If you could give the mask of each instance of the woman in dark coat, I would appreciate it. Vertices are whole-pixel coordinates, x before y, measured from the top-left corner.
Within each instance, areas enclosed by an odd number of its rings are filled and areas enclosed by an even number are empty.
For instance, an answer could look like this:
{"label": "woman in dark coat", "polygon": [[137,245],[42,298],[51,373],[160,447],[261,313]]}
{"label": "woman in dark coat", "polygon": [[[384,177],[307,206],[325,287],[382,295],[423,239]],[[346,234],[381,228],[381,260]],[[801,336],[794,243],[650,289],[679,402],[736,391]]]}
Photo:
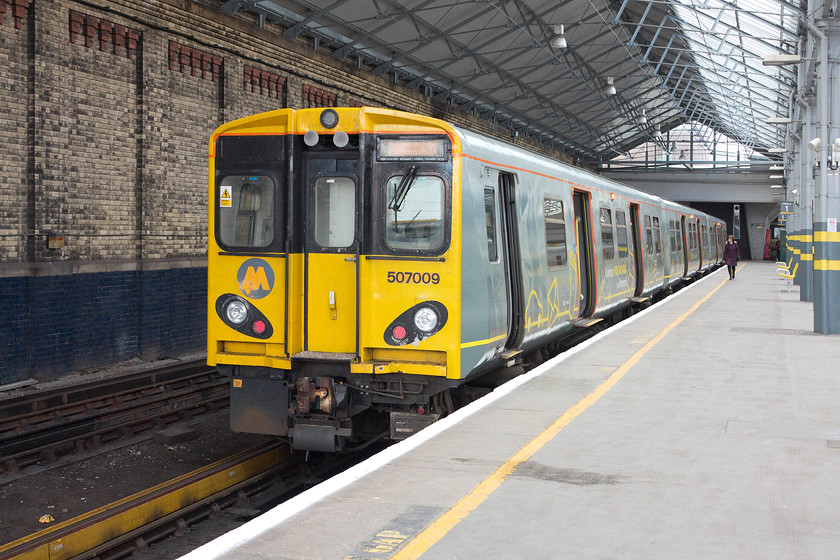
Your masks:
{"label": "woman in dark coat", "polygon": [[731,281],[735,276],[735,271],[739,257],[739,249],[733,235],[729,235],[723,251],[723,261],[727,266]]}

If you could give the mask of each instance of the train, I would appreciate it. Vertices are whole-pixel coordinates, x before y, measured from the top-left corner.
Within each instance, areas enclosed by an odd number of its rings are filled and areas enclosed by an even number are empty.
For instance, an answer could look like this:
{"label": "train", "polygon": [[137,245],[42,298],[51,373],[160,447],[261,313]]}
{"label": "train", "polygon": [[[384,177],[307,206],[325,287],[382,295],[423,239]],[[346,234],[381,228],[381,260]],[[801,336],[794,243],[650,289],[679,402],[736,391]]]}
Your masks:
{"label": "train", "polygon": [[209,141],[209,187],[207,361],[230,378],[230,429],[287,438],[297,450],[341,453],[380,439],[403,439],[452,411],[463,392],[500,373],[517,372],[549,355],[558,342],[721,265],[726,229],[724,221],[509,143],[427,116],[374,107],[277,109],[220,125]]}

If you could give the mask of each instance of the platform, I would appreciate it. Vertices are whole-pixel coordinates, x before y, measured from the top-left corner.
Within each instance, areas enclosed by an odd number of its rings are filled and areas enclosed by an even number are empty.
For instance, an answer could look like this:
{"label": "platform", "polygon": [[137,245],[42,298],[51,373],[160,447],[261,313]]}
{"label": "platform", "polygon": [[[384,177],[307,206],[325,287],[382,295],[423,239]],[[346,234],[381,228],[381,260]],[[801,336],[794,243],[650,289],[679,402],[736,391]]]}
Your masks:
{"label": "platform", "polygon": [[773,264],[750,262],[740,266],[736,279],[730,282],[725,268],[520,378],[352,470],[322,484],[183,558],[310,560],[408,558],[439,559],[552,558],[736,559],[836,558],[840,545],[840,480],[840,336],[813,335],[812,304],[799,302],[798,286],[788,293]]}

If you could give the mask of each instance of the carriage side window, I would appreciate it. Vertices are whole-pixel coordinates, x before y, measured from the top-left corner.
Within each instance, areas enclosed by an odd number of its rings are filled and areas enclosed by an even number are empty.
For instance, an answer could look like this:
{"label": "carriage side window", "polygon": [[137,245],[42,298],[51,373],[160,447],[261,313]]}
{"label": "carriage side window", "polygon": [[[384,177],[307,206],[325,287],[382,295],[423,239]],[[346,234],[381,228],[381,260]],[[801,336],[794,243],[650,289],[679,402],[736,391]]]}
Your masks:
{"label": "carriage side window", "polygon": [[660,222],[658,217],[653,217],[653,234],[655,250],[656,254],[661,254],[662,250],[661,236],[660,227]]}
{"label": "carriage side window", "polygon": [[550,197],[544,197],[544,216],[546,239],[546,248],[549,268],[560,266],[567,264],[567,255],[565,221],[563,201],[559,199]]}
{"label": "carriage side window", "polygon": [[498,262],[498,254],[496,228],[496,203],[495,190],[489,187],[485,187],[484,192],[484,196],[488,257],[490,262]]}
{"label": "carriage side window", "polygon": [[271,177],[262,175],[254,176],[230,175],[222,178],[219,184],[219,199],[218,230],[221,244],[230,247],[266,248],[274,241],[274,198],[275,184]]}
{"label": "carriage side window", "polygon": [[682,230],[681,221],[675,221],[675,226],[677,245],[677,251],[682,253],[683,249],[683,235]]}
{"label": "carriage side window", "polygon": [[645,252],[649,254],[653,254],[653,235],[651,221],[651,217],[648,215],[644,215],[645,239]]}
{"label": "carriage side window", "polygon": [[354,179],[347,177],[325,177],[317,178],[315,185],[315,213],[314,217],[315,239],[316,243],[322,247],[329,248],[344,248],[352,245],[355,237],[355,213],[347,210],[355,208],[356,187]]}
{"label": "carriage side window", "polygon": [[628,246],[628,239],[625,212],[616,210],[615,214],[616,228],[616,239],[618,251],[618,257],[623,258],[627,257],[629,253]]}
{"label": "carriage side window", "polygon": [[674,220],[669,220],[669,231],[670,249],[672,253],[677,252],[677,238],[676,225]]}
{"label": "carriage side window", "polygon": [[613,230],[611,214],[611,210],[607,208],[600,208],[600,215],[601,237],[603,255],[605,260],[613,259],[615,256]]}
{"label": "carriage side window", "polygon": [[444,204],[445,183],[442,178],[432,175],[417,175],[416,168],[412,167],[403,175],[390,176],[386,186],[386,230],[385,241],[391,249],[401,249],[430,251],[440,249],[444,242],[445,209]]}

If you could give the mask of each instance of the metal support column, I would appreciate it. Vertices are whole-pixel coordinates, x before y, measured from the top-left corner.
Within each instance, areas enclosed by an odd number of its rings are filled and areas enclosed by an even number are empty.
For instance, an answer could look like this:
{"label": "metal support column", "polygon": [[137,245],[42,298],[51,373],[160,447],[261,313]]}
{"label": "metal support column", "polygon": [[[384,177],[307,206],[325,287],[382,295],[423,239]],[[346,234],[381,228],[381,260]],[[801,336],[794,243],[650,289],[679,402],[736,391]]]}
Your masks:
{"label": "metal support column", "polygon": [[837,221],[840,216],[840,170],[830,168],[837,157],[832,149],[834,139],[840,137],[840,92],[837,88],[840,71],[838,64],[840,57],[840,23],[834,18],[817,20],[817,27],[822,30],[822,38],[816,29],[813,34],[820,39],[818,74],[818,104],[821,110],[820,137],[822,141],[820,152],[820,171],[814,204],[814,332],[825,334],[840,334],[840,234],[837,227]]}

